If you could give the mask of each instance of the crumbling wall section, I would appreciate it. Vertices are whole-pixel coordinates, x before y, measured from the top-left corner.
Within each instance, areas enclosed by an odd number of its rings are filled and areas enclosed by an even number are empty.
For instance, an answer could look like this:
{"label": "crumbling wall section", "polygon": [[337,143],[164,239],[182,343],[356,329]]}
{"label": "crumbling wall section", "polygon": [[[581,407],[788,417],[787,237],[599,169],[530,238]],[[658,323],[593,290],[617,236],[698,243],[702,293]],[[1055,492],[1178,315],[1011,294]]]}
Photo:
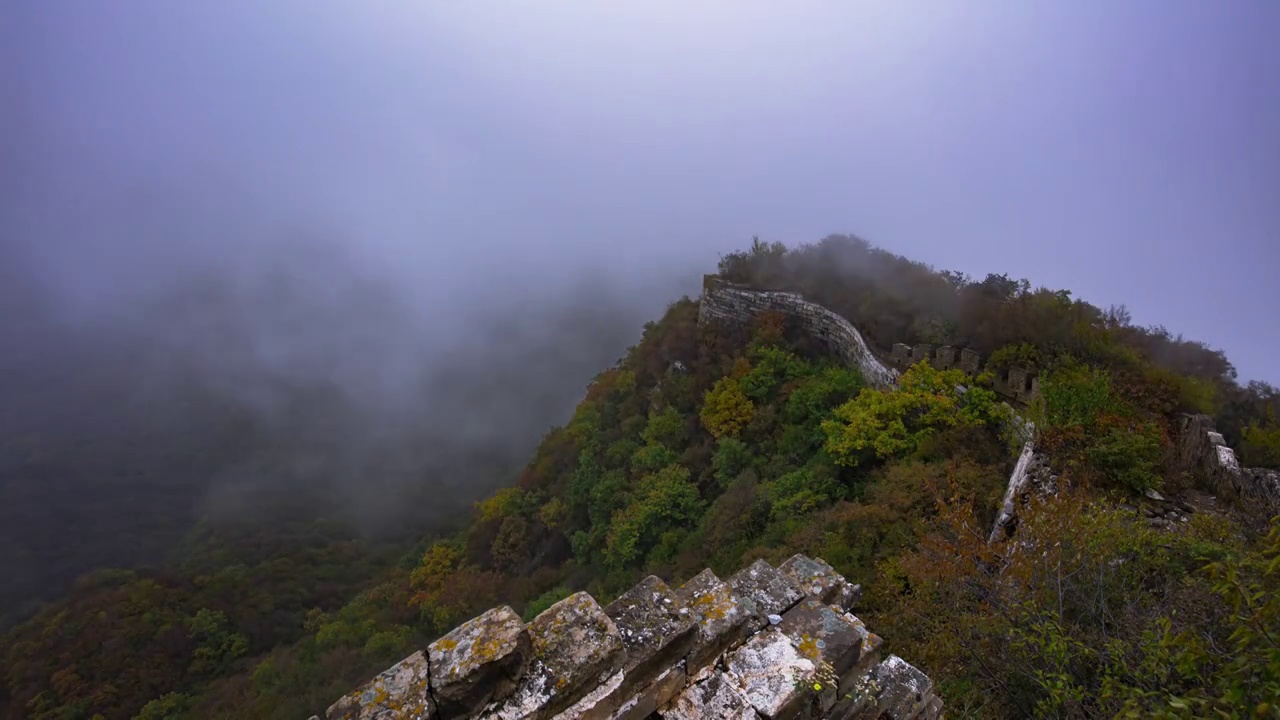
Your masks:
{"label": "crumbling wall section", "polygon": [[842,720],[937,720],[944,708],[926,675],[897,656],[881,657],[882,642],[852,611],[861,593],[823,561],[798,554],[776,568],[760,560],[724,581],[707,569],[674,590],[652,575],[603,608],[587,593],[578,593],[556,604],[525,625],[509,607],[496,608],[464,624],[336,702],[326,711],[325,720],[444,720],[452,718],[543,719],[691,720],[705,718],[838,718]]}
{"label": "crumbling wall section", "polygon": [[1266,469],[1241,467],[1234,450],[1227,445],[1222,435],[1215,430],[1212,421],[1207,415],[1182,415],[1179,424],[1179,458],[1184,468],[1191,473],[1201,487],[1223,499],[1250,506],[1272,513],[1280,513],[1280,471]]}

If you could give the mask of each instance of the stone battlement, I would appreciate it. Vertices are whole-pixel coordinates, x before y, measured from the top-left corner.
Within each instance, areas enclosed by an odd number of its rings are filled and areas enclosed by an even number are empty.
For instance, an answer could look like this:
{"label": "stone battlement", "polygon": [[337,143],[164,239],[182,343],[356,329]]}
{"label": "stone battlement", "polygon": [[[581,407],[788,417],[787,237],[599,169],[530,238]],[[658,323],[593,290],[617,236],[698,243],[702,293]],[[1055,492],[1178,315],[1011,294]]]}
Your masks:
{"label": "stone battlement", "polygon": [[724,581],[707,569],[674,590],[652,575],[603,608],[590,595],[580,592],[555,604],[526,625],[510,607],[499,607],[471,620],[387,670],[327,709],[326,720],[445,720],[450,718],[541,719],[695,720],[699,718],[888,720],[937,719],[943,707],[928,677],[897,656],[880,657],[883,641],[850,612],[862,592],[822,561],[797,554],[776,569],[761,559]]}
{"label": "stone battlement", "polygon": [[1280,471],[1266,469],[1241,467],[1233,449],[1227,446],[1222,435],[1214,430],[1213,422],[1207,415],[1182,415],[1179,425],[1180,444],[1179,451],[1181,462],[1197,479],[1203,488],[1223,499],[1246,505],[1263,508],[1270,513],[1280,512]]}
{"label": "stone battlement", "polygon": [[[778,312],[798,322],[808,333],[828,346],[832,352],[852,365],[857,365],[872,386],[887,388],[895,383],[900,372],[923,360],[939,369],[957,368],[975,375],[982,369],[982,357],[972,349],[947,346],[894,344],[886,362],[881,362],[865,338],[850,321],[837,313],[794,292],[758,290],[725,282],[715,275],[704,275],[699,321],[716,321],[737,324],[749,323],[760,312]],[[1029,403],[1039,393],[1039,382],[1034,372],[1012,366],[997,374],[993,388],[1000,395],[1023,404]]]}

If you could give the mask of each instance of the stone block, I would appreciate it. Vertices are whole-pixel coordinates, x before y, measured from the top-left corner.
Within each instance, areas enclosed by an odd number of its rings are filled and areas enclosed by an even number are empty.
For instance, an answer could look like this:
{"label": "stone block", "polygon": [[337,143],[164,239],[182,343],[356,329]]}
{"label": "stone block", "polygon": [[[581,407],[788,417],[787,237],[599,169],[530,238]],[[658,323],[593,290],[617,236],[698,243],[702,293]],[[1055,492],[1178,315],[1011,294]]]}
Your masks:
{"label": "stone block", "polygon": [[759,617],[754,615],[740,602],[729,585],[719,578],[708,568],[688,581],[677,591],[677,597],[695,625],[695,638],[687,659],[689,674],[691,678],[697,675],[698,671],[723,652],[737,645],[752,632]]}
{"label": "stone block", "polygon": [[549,718],[573,705],[590,691],[608,682],[620,670],[625,657],[622,640],[615,625],[589,594],[579,592],[557,603],[536,617],[527,627],[532,649],[531,659],[518,685],[508,698],[489,704],[480,717],[508,720]]}
{"label": "stone block", "polygon": [[659,710],[659,715],[665,720],[759,720],[759,716],[735,682],[724,673],[716,672],[704,680],[688,687],[666,706]]}
{"label": "stone block", "polygon": [[874,685],[869,674],[864,674],[859,676],[849,688],[842,691],[835,705],[825,714],[825,720],[878,720],[874,703],[877,689]]}
{"label": "stone block", "polygon": [[801,655],[820,667],[824,664],[830,666],[837,678],[845,676],[855,665],[860,657],[865,629],[852,622],[842,609],[811,599],[805,599],[787,612],[777,627],[778,631],[789,638]]}
{"label": "stone block", "polygon": [[894,343],[892,347],[892,361],[901,366],[906,366],[910,364],[911,354],[911,347],[903,343]]}
{"label": "stone block", "polygon": [[734,574],[728,581],[734,593],[750,611],[762,618],[772,614],[782,614],[802,599],[805,595],[776,569],[763,560],[758,560],[750,566]]}
{"label": "stone block", "polygon": [[328,708],[325,720],[434,720],[436,709],[430,693],[428,661],[423,652],[418,651],[380,674],[360,688],[344,697]]}
{"label": "stone block", "polygon": [[430,645],[428,651],[432,674],[432,687],[441,718],[465,717],[478,711],[491,702],[503,699],[514,690],[523,673],[531,651],[530,639],[520,618],[510,607],[503,606],[489,611],[464,623]]}
{"label": "stone block", "polygon": [[685,606],[661,579],[651,575],[603,609],[605,614],[612,619],[620,634],[626,653],[624,665],[625,676],[621,692],[627,695],[651,682],[665,669],[674,665],[688,654],[695,642],[695,623],[688,612],[680,612]]}
{"label": "stone block", "polygon": [[726,670],[748,701],[761,716],[770,720],[790,720],[805,712],[817,695],[828,687],[820,682],[817,665],[798,650],[790,638],[773,626],[757,634],[741,647],[726,656]]}
{"label": "stone block", "polygon": [[861,646],[857,663],[842,677],[840,690],[843,694],[852,680],[869,672],[874,666],[880,662],[880,650],[884,643],[883,639],[874,633],[870,632],[864,622],[852,614],[846,612],[845,617],[856,629],[861,639]]}
{"label": "stone block", "polygon": [[935,695],[917,717],[915,720],[938,720],[942,715],[942,711],[944,706],[943,701],[939,697]]}
{"label": "stone block", "polygon": [[981,366],[981,357],[979,353],[967,348],[960,350],[959,363],[959,367],[967,373],[972,374],[977,374]]}
{"label": "stone block", "polygon": [[553,720],[610,720],[622,703],[621,687],[624,679],[624,672],[619,670],[598,686],[588,692],[570,707],[554,716]]}
{"label": "stone block", "polygon": [[613,716],[614,720],[644,720],[668,703],[686,687],[688,676],[685,661],[681,662],[663,672],[646,687],[637,692],[621,706]]}
{"label": "stone block", "polygon": [[890,655],[887,659],[875,666],[871,673],[871,679],[877,690],[874,706],[877,720],[911,720],[919,716],[933,700],[933,682],[923,673],[896,655]]}
{"label": "stone block", "polygon": [[812,559],[802,554],[796,554],[779,566],[778,571],[807,597],[815,599],[824,604],[836,605],[843,611],[850,610],[860,598],[862,588],[851,584],[828,564],[820,559]]}
{"label": "stone block", "polygon": [[1022,368],[1010,367],[1007,371],[1007,392],[1013,397],[1020,400],[1024,399],[1027,395],[1028,387],[1028,372]]}
{"label": "stone block", "polygon": [[948,345],[938,346],[934,356],[934,365],[939,369],[948,369],[955,365],[957,352],[954,347]]}

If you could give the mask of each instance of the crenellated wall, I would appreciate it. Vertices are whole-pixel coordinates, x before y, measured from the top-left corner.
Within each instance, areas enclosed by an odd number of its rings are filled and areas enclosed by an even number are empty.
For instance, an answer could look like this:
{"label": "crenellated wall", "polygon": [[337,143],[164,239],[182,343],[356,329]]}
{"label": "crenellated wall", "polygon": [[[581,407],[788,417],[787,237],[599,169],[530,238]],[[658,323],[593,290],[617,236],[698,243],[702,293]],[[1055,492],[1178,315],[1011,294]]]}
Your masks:
{"label": "crenellated wall", "polygon": [[[752,321],[758,313],[769,311],[779,312],[800,323],[811,336],[823,342],[837,355],[849,363],[858,366],[871,385],[883,388],[893,386],[900,372],[923,360],[940,369],[957,368],[971,374],[977,374],[982,366],[982,357],[972,349],[947,346],[894,344],[886,362],[880,360],[865,338],[848,319],[821,305],[807,300],[798,293],[757,290],[725,282],[715,275],[705,275],[700,306],[700,322],[717,321],[741,325]],[[1028,403],[1039,393],[1039,381],[1033,372],[1020,368],[1009,368],[996,375],[993,390],[1015,402]]]}
{"label": "crenellated wall", "polygon": [[925,360],[938,369],[957,368],[971,374],[976,374],[981,368],[981,357],[977,352],[967,348],[959,348],[944,345],[936,348],[930,344],[920,344],[909,346],[903,343],[894,343],[892,350],[892,363],[901,368],[906,368]]}
{"label": "crenellated wall", "polygon": [[850,612],[861,592],[824,562],[796,554],[777,569],[760,560],[724,581],[707,569],[674,590],[652,575],[603,608],[590,595],[580,592],[556,604],[525,625],[510,607],[495,608],[465,623],[336,702],[326,713],[326,720],[445,720],[450,718],[541,719],[695,720],[703,718],[885,720],[936,720],[943,707],[928,677],[897,656],[880,657],[883,641]]}
{"label": "crenellated wall", "polygon": [[1280,471],[1266,469],[1241,467],[1234,451],[1227,446],[1222,435],[1214,430],[1213,422],[1207,415],[1181,415],[1179,431],[1179,455],[1184,467],[1193,474],[1203,488],[1223,499],[1260,508],[1269,513],[1280,512]]}
{"label": "crenellated wall", "polygon": [[[943,369],[958,368],[970,374],[977,374],[982,368],[982,359],[980,354],[968,348],[959,348],[945,345],[936,347],[925,343],[910,346],[903,343],[894,343],[890,359],[895,367],[903,370],[922,361],[929,362],[934,368]],[[1033,371],[1018,367],[1009,367],[994,375],[993,389],[998,393],[1012,400],[1025,404],[1029,403],[1039,394],[1039,378]]]}

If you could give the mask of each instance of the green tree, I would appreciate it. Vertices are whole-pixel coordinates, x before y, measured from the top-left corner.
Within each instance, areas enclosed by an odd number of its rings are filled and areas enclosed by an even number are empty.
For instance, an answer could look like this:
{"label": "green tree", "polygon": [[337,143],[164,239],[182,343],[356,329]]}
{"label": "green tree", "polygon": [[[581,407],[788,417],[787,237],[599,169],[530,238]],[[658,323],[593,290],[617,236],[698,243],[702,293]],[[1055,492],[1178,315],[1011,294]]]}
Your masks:
{"label": "green tree", "polygon": [[197,643],[190,666],[191,672],[200,675],[218,675],[226,672],[233,661],[242,656],[248,651],[248,639],[242,634],[234,632],[230,629],[224,612],[201,609],[187,624],[190,635]]}
{"label": "green tree", "polygon": [[606,540],[605,559],[612,567],[619,568],[637,559],[650,549],[663,533],[670,529],[693,524],[701,516],[704,506],[697,489],[689,480],[690,470],[680,465],[671,465],[642,479],[637,498],[613,516]]}
{"label": "green tree", "polygon": [[1240,450],[1240,462],[1247,467],[1258,467],[1280,469],[1280,422],[1277,422],[1274,412],[1269,410],[1267,418],[1263,423],[1248,427],[1244,430]]}
{"label": "green tree", "polygon": [[738,380],[729,377],[720,379],[705,395],[700,415],[703,425],[714,438],[734,437],[755,417],[755,406],[744,392]]}
{"label": "green tree", "polygon": [[715,477],[722,486],[726,486],[734,480],[744,470],[749,466],[753,458],[752,451],[747,444],[733,437],[723,437],[717,443],[716,450],[712,458],[712,465]]}
{"label": "green tree", "polygon": [[132,720],[182,720],[190,700],[187,695],[170,692],[148,702]]}
{"label": "green tree", "polygon": [[854,399],[836,409],[835,418],[821,423],[826,436],[826,449],[840,465],[855,466],[871,458],[884,459],[914,451],[924,439],[941,429],[970,425],[979,426],[998,423],[1003,417],[993,392],[975,385],[962,392],[961,388],[967,377],[959,370],[939,371],[921,362],[903,373],[896,388],[883,390],[866,388]]}

